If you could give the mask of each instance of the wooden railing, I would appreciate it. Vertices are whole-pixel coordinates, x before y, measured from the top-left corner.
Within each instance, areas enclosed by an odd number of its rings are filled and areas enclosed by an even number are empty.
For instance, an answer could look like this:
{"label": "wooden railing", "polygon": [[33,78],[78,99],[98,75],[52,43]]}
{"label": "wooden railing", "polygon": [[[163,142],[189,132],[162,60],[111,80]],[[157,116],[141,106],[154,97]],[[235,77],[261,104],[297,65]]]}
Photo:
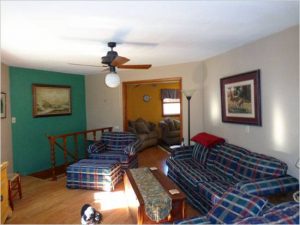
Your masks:
{"label": "wooden railing", "polygon": [[[68,156],[72,158],[74,161],[78,161],[79,145],[78,141],[79,141],[80,136],[83,136],[83,139],[85,151],[85,155],[87,158],[87,154],[88,142],[91,141],[96,141],[97,139],[97,134],[101,134],[105,131],[112,131],[112,127],[104,127],[106,128],[102,128],[96,129],[83,131],[64,134],[52,136],[47,136],[50,145],[51,159],[52,176],[52,180],[56,180],[56,149],[62,150],[64,155],[64,162],[65,172],[69,163],[68,160]],[[73,143],[74,149],[69,149],[67,145],[68,141]],[[91,140],[89,137],[92,136]]]}

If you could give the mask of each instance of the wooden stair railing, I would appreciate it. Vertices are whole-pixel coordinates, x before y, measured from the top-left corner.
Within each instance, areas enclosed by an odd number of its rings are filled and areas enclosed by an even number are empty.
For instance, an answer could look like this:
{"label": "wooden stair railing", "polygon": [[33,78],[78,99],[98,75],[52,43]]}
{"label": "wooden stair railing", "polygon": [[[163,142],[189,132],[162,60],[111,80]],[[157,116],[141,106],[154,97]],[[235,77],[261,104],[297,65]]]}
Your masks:
{"label": "wooden stair railing", "polygon": [[[85,156],[87,157],[88,140],[89,141],[96,141],[97,139],[97,132],[103,133],[103,132],[107,131],[111,132],[112,131],[112,127],[104,127],[106,128],[101,128],[70,133],[58,135],[51,136],[47,136],[50,145],[51,159],[52,176],[52,180],[56,180],[56,150],[55,146],[56,147],[57,145],[58,149],[62,150],[64,155],[64,162],[65,172],[69,163],[68,160],[68,156],[70,156],[74,161],[78,161],[78,155],[79,149],[78,142],[79,136],[83,135],[84,144],[85,150]],[[73,153],[67,146],[67,141],[69,137],[74,144],[74,148]],[[91,133],[92,137],[92,140],[89,140],[88,137]],[[62,140],[62,143],[59,143],[58,140]]]}

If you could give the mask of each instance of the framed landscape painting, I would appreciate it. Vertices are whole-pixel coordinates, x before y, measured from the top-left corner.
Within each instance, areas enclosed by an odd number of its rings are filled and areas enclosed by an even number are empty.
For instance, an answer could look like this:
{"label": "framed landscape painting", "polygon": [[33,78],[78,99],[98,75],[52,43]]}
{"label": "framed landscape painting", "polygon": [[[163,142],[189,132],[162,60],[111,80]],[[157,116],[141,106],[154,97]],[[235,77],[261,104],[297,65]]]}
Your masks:
{"label": "framed landscape painting", "polygon": [[262,126],[261,109],[260,81],[260,70],[253,71],[228,77],[223,78],[220,80],[221,94],[222,120],[224,122],[244,124]]}
{"label": "framed landscape painting", "polygon": [[32,85],[33,101],[33,117],[59,116],[62,115],[69,115],[72,113],[71,102],[71,86],[56,85],[34,84]]}

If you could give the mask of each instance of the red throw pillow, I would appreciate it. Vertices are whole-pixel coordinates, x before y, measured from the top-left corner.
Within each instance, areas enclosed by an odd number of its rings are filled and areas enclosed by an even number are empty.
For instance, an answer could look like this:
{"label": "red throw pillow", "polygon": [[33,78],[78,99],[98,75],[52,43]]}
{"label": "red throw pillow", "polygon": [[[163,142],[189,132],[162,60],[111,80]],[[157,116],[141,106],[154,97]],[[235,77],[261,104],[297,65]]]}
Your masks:
{"label": "red throw pillow", "polygon": [[224,143],[226,141],[223,138],[219,137],[203,132],[194,136],[191,140],[197,143],[204,145],[206,147],[211,147],[215,145],[220,143]]}

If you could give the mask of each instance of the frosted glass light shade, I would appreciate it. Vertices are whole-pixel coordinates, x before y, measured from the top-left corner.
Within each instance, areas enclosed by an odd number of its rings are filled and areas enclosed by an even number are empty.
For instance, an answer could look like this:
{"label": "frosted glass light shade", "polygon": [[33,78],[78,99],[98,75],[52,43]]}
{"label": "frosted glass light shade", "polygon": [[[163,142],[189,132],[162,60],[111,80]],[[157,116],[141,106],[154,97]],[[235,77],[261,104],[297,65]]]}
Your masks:
{"label": "frosted glass light shade", "polygon": [[120,77],[118,76],[119,75],[113,72],[111,72],[107,74],[105,78],[105,83],[108,87],[113,88],[118,87],[120,84]]}
{"label": "frosted glass light shade", "polygon": [[182,90],[183,94],[187,97],[192,97],[192,96],[196,90],[197,89],[184,89],[186,90]]}

